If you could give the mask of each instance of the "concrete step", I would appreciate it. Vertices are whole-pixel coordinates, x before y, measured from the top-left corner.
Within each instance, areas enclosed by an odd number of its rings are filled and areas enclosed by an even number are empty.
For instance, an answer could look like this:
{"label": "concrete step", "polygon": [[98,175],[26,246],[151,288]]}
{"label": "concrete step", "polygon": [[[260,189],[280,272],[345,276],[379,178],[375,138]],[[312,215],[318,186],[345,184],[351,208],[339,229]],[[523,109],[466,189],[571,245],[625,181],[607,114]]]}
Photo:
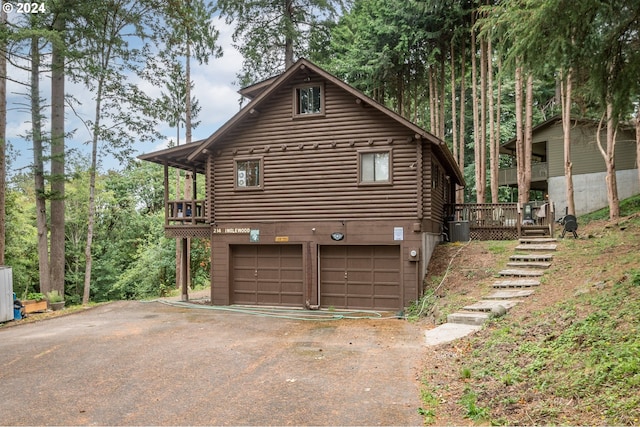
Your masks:
{"label": "concrete step", "polygon": [[506,280],[498,281],[493,283],[492,287],[497,289],[510,288],[525,288],[536,287],[540,285],[539,280],[531,279],[514,279],[510,280]]}
{"label": "concrete step", "polygon": [[500,271],[499,274],[500,276],[519,277],[538,277],[543,275],[543,271],[530,269],[518,269],[512,268],[514,269],[505,269]]}
{"label": "concrete step", "polygon": [[515,249],[519,251],[530,251],[528,250],[537,251],[556,251],[557,245],[552,243],[543,244],[539,244],[527,243],[526,244],[522,244],[518,245]]}
{"label": "concrete step", "polygon": [[531,290],[498,290],[489,295],[485,296],[486,299],[503,300],[510,299],[525,298],[535,293],[535,291]]}
{"label": "concrete step", "polygon": [[446,323],[425,332],[425,341],[426,345],[436,345],[450,342],[468,335],[482,329],[482,327],[478,325],[471,325],[455,323]]}
{"label": "concrete step", "polygon": [[488,320],[490,316],[488,313],[482,312],[455,312],[447,316],[447,322],[450,323],[471,325],[480,326]]}
{"label": "concrete step", "polygon": [[481,300],[473,304],[463,307],[464,310],[473,311],[486,312],[490,312],[497,309],[500,305],[501,306],[508,311],[522,301],[512,300]]}
{"label": "concrete step", "polygon": [[516,254],[509,257],[510,261],[520,261],[524,262],[528,261],[533,262],[547,262],[553,260],[553,254]]}
{"label": "concrete step", "polygon": [[550,262],[527,261],[512,261],[507,263],[507,267],[520,268],[526,268],[543,269],[547,269],[551,266]]}
{"label": "concrete step", "polygon": [[557,242],[557,239],[549,237],[531,237],[529,238],[520,238],[519,241],[522,244],[537,244],[550,243]]}

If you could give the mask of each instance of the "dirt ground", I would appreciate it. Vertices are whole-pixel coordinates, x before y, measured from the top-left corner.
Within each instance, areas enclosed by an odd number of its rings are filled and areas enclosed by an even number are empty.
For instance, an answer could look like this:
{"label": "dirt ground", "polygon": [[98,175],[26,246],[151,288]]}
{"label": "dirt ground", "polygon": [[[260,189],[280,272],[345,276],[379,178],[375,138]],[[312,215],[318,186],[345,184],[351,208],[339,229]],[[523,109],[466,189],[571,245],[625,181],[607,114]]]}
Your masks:
{"label": "dirt ground", "polygon": [[0,329],[0,424],[8,425],[420,425],[419,368],[424,353],[423,331],[419,325],[396,319],[295,320],[235,312],[170,306],[156,302],[123,302],[104,305],[66,316]]}

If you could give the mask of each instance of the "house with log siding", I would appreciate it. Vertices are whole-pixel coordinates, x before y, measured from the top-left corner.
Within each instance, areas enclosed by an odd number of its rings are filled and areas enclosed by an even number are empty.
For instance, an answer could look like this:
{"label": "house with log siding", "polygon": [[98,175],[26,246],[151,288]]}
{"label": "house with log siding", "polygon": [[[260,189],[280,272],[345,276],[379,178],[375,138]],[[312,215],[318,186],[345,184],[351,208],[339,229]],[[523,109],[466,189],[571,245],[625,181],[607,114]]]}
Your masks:
{"label": "house with log siding", "polygon": [[[211,243],[211,300],[214,305],[257,305],[314,308],[400,310],[421,296],[425,271],[434,247],[443,239],[445,203],[453,203],[456,185],[464,186],[463,175],[445,143],[420,127],[385,107],[309,61],[302,58],[281,75],[241,90],[250,102],[208,138],[189,144],[141,155],[141,159],[165,165],[165,229],[167,236],[185,240],[190,237],[208,238]],[[169,200],[170,167],[182,169],[194,174],[194,195],[199,185],[204,185],[205,197],[201,200]]]}

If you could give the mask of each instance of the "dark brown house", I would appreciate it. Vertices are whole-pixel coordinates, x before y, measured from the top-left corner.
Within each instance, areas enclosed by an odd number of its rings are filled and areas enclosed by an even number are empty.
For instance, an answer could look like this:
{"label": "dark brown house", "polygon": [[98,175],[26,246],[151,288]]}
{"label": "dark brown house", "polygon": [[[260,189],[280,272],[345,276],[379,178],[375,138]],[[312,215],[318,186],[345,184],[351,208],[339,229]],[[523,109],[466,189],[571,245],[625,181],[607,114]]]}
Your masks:
{"label": "dark brown house", "polygon": [[191,144],[142,155],[141,159],[165,165],[165,195],[169,185],[169,166],[194,172],[205,185],[206,200],[166,200],[166,232],[169,237],[205,237],[211,240],[211,300],[214,305],[238,304],[279,306],[392,310],[402,309],[420,296],[425,269],[434,247],[442,239],[444,205],[454,200],[455,184],[464,185],[463,177],[445,143],[307,60],[301,59],[283,74],[240,91],[251,101],[209,138]]}

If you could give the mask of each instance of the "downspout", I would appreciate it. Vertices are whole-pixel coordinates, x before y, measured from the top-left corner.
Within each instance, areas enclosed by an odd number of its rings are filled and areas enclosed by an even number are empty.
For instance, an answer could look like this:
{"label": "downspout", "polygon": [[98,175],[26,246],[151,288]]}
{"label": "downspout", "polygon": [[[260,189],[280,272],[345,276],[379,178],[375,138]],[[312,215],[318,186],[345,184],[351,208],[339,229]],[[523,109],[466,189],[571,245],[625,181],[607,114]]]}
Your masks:
{"label": "downspout", "polygon": [[416,140],[416,170],[417,192],[416,202],[417,204],[417,218],[421,223],[424,217],[423,194],[423,159],[422,144],[421,140]]}
{"label": "downspout", "polygon": [[418,139],[416,142],[416,164],[417,198],[417,218],[419,222],[421,238],[421,249],[418,260],[416,263],[416,288],[418,291],[418,297],[422,296],[423,288],[423,282],[421,279],[420,259],[425,256],[424,239],[422,233],[422,224],[424,217],[424,197],[423,190],[424,192],[423,183],[423,151],[422,140]]}

